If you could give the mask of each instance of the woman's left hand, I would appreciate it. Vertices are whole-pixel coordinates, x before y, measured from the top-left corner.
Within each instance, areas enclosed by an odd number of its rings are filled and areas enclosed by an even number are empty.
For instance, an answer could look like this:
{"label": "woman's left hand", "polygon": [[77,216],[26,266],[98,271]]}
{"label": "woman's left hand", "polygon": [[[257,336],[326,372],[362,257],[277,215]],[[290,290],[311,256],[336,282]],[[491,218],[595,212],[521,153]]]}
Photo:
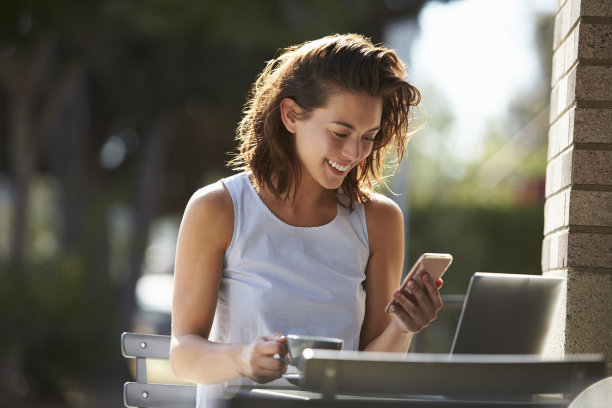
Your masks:
{"label": "woman's left hand", "polygon": [[427,272],[421,274],[421,279],[424,284],[423,289],[419,284],[413,280],[409,281],[407,287],[402,291],[395,289],[393,293],[394,302],[390,309],[390,313],[395,316],[394,323],[399,325],[400,329],[405,332],[410,332],[417,333],[427,326],[437,318],[437,314],[443,305],[440,295],[439,289],[442,285],[442,280],[440,279],[435,283]]}

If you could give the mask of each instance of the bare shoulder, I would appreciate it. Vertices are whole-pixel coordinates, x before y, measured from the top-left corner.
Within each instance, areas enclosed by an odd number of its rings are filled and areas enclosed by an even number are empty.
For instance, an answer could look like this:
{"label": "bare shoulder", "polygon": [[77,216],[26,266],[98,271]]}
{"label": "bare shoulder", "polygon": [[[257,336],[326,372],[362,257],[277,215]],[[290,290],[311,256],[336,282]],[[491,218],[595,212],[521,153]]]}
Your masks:
{"label": "bare shoulder", "polygon": [[391,199],[381,194],[373,193],[369,202],[365,204],[366,221],[367,225],[370,244],[370,249],[373,250],[379,243],[387,241],[391,238],[398,238],[403,237],[404,229],[404,220],[402,212],[398,205]]}
{"label": "bare shoulder", "polygon": [[403,222],[403,215],[398,205],[391,199],[379,193],[373,193],[369,202],[365,204],[366,217],[369,225],[371,221],[377,224],[382,223],[390,223]]}
{"label": "bare shoulder", "polygon": [[193,206],[199,209],[215,209],[220,211],[229,210],[233,213],[233,206],[231,196],[221,181],[218,181],[214,183],[201,188],[196,191],[189,200],[188,207],[189,208]]}
{"label": "bare shoulder", "polygon": [[220,239],[228,245],[231,240],[231,236],[233,231],[234,217],[234,212],[232,199],[229,193],[221,181],[217,182],[201,188],[194,193],[187,204],[181,227],[193,227],[192,230],[196,230],[200,233],[207,234],[213,233]]}

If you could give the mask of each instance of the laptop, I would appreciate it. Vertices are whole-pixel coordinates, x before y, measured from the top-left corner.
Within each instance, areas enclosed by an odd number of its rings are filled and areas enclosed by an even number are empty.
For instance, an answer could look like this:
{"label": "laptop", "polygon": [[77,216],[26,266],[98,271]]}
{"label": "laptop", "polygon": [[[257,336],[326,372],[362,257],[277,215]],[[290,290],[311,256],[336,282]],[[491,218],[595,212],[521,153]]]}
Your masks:
{"label": "laptop", "polygon": [[538,354],[542,353],[554,312],[558,304],[565,282],[564,278],[534,275],[490,273],[476,272],[471,278],[451,349],[451,354]]}

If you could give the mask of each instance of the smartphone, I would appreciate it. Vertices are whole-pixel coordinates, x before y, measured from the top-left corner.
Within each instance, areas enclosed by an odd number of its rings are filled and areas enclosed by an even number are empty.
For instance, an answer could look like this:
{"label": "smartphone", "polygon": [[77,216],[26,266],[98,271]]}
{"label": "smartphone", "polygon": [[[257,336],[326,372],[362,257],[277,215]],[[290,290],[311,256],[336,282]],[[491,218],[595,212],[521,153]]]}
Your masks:
{"label": "smartphone", "polygon": [[[402,282],[400,286],[400,291],[404,289],[410,280],[414,280],[420,287],[424,287],[421,277],[422,272],[426,271],[434,282],[440,278],[448,268],[452,262],[453,258],[452,255],[444,253],[425,253],[420,256]],[[389,308],[396,301],[391,298],[384,311],[388,314],[390,313]]]}

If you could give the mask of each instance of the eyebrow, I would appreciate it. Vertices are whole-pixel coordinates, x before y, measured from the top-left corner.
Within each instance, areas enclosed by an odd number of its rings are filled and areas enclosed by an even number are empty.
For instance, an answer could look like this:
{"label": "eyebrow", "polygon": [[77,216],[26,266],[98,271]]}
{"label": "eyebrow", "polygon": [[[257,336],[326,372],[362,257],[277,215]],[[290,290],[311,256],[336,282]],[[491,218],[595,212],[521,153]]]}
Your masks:
{"label": "eyebrow", "polygon": [[[348,123],[340,121],[332,121],[332,123],[340,125],[348,128],[354,131],[355,129],[355,127]],[[376,131],[380,130],[380,126],[378,126],[371,129],[367,130],[367,132]]]}

